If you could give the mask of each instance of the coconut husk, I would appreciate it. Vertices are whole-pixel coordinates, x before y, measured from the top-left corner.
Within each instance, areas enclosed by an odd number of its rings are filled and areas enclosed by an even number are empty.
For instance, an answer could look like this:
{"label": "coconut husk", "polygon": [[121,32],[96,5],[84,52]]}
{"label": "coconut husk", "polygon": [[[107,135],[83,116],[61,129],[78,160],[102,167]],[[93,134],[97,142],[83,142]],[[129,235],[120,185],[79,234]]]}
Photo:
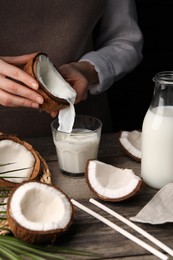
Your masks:
{"label": "coconut husk", "polygon": [[54,96],[49,92],[47,90],[42,84],[39,80],[39,76],[37,74],[37,66],[40,54],[41,55],[43,55],[48,56],[44,53],[38,53],[33,59],[29,60],[27,64],[25,65],[24,70],[26,72],[37,80],[39,84],[39,89],[36,91],[43,97],[44,101],[43,104],[40,105],[39,108],[44,111],[48,112],[48,113],[52,111],[58,111],[67,107],[70,104],[64,99],[59,98],[55,96]]}

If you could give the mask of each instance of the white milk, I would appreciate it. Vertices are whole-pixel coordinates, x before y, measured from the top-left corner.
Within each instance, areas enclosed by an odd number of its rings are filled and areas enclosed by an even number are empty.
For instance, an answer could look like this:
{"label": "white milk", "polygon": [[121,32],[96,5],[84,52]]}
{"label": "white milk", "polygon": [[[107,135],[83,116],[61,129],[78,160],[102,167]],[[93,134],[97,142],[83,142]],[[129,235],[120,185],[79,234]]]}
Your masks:
{"label": "white milk", "polygon": [[[173,107],[170,106],[154,108],[152,111],[149,109],[144,119],[142,131],[142,150],[141,171],[141,175],[145,183],[154,188],[159,189],[168,183],[173,181]],[[157,108],[157,114],[155,113]]]}
{"label": "white milk", "polygon": [[60,132],[57,132],[55,138],[54,136],[54,141],[56,148],[60,169],[68,173],[79,174],[81,174],[85,172],[86,162],[88,159],[96,159],[97,157],[100,137],[98,133],[96,132],[91,132],[90,130],[80,129],[80,133],[79,134],[78,129],[74,129],[71,134],[64,133]]}

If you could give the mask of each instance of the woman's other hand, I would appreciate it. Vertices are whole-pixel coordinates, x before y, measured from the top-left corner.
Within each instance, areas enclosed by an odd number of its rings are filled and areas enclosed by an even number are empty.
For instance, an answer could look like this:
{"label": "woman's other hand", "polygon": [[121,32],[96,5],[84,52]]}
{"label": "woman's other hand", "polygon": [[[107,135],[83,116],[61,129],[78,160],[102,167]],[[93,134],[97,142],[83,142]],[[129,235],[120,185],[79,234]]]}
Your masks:
{"label": "woman's other hand", "polygon": [[75,103],[78,103],[83,100],[87,99],[88,93],[88,89],[90,85],[98,83],[98,76],[96,71],[95,70],[93,65],[86,61],[82,61],[80,62],[76,62],[68,64],[65,64],[59,67],[59,71],[66,81],[73,87],[77,94],[76,100]]}

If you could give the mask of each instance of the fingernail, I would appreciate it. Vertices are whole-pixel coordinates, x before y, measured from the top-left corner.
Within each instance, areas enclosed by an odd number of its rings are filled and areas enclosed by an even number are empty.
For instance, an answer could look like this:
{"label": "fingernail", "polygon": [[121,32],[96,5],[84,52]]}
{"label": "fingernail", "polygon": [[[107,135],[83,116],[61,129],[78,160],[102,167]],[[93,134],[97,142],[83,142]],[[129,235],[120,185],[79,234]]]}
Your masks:
{"label": "fingernail", "polygon": [[39,104],[37,103],[32,103],[31,106],[33,108],[38,108],[39,106]]}
{"label": "fingernail", "polygon": [[33,89],[37,90],[39,86],[38,85],[37,83],[33,82],[31,85]]}
{"label": "fingernail", "polygon": [[43,104],[44,101],[42,97],[36,97],[36,101],[40,104]]}

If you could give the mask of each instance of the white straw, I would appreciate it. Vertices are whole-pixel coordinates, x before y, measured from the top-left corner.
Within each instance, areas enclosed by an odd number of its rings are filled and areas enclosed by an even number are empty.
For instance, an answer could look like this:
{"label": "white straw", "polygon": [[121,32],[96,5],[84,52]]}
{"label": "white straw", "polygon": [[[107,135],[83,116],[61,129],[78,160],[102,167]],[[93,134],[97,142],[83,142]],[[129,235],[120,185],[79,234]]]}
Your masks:
{"label": "white straw", "polygon": [[71,199],[71,202],[76,206],[82,210],[96,218],[110,227],[126,237],[134,242],[147,250],[159,258],[163,260],[165,260],[169,259],[168,256],[165,255],[156,249],[152,247],[148,244],[141,240],[125,230],[118,226],[112,222],[103,217],[97,213],[90,209],[78,202],[73,199]]}
{"label": "white straw", "polygon": [[99,202],[91,198],[89,201],[93,204],[102,209],[113,216],[126,224],[138,232],[151,241],[166,252],[170,255],[173,256],[173,250],[157,239],[132,222],[119,214],[112,210],[107,207]]}

